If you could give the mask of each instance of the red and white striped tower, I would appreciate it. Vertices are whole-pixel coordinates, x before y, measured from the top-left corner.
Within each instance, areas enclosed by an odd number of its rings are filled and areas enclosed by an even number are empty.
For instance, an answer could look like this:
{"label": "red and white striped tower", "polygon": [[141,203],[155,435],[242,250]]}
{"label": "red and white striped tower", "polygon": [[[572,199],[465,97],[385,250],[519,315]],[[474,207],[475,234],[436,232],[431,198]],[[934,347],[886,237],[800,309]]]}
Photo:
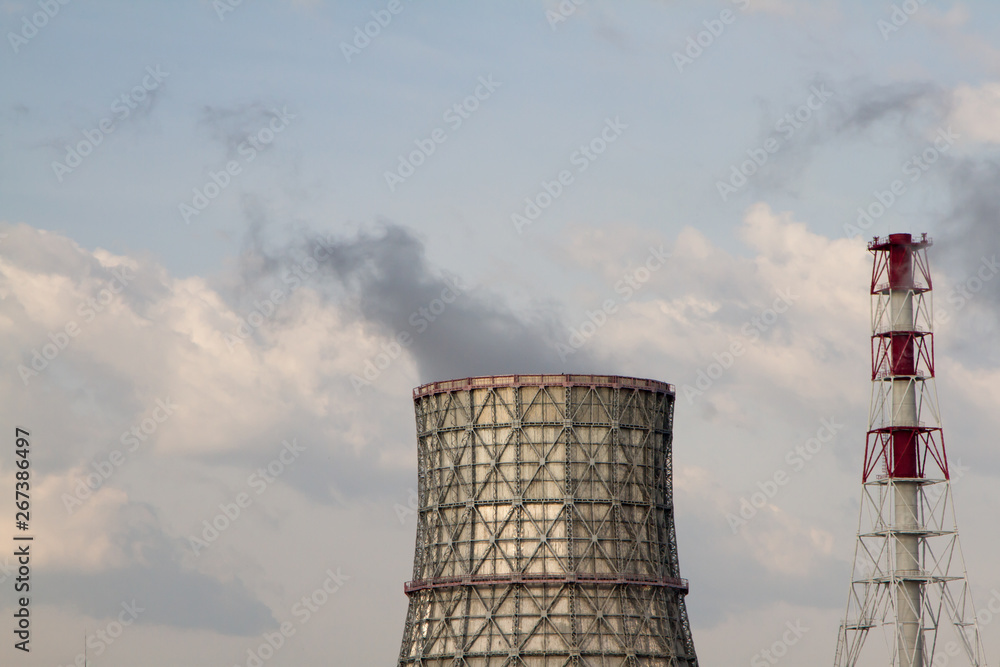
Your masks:
{"label": "red and white striped tower", "polygon": [[[986,666],[973,603],[969,591],[951,495],[949,470],[936,395],[932,320],[931,279],[926,249],[933,243],[925,234],[916,240],[909,234],[892,234],[885,238],[875,238],[868,246],[874,257],[872,280],[872,399],[862,479],[863,483],[860,525],[846,616],[839,633],[834,667],[865,666],[936,667],[944,656],[950,665]],[[880,625],[887,632],[884,647],[864,645],[869,630]]]}

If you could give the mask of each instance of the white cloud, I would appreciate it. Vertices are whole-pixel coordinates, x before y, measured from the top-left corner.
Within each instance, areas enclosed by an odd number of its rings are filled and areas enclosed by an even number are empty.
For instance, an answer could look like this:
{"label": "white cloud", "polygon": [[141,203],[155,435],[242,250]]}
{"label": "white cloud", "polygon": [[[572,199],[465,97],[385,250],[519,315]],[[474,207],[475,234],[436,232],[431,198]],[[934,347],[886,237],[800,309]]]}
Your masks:
{"label": "white cloud", "polygon": [[1000,82],[987,82],[978,87],[962,84],[957,87],[953,94],[954,107],[949,121],[955,125],[955,130],[967,140],[989,143],[1000,143]]}
{"label": "white cloud", "polygon": [[[176,278],[147,261],[81,248],[64,237],[23,227],[10,228],[0,266],[0,341],[8,368],[24,362],[69,320],[79,321],[80,333],[26,388],[15,374],[0,383],[0,398],[48,444],[49,455],[36,461],[39,540],[48,545],[39,569],[68,573],[84,593],[118,576],[130,587],[154,571],[172,586],[215,583],[222,599],[259,602],[244,627],[253,627],[269,609],[277,619],[330,561],[342,557],[362,586],[345,590],[341,610],[377,596],[351,627],[383,623],[387,604],[398,618],[406,607],[398,592],[411,551],[413,524],[401,525],[392,509],[415,484],[413,426],[409,390],[417,382],[414,360],[405,352],[370,386],[356,392],[347,378],[380,352],[386,337],[305,285],[247,339],[231,349],[225,340],[248,313],[202,277]],[[842,466],[860,455],[868,394],[868,284],[871,260],[862,242],[816,235],[792,214],[758,204],[748,208],[736,232],[744,247],[723,248],[692,227],[671,238],[625,225],[617,235],[579,227],[558,257],[570,269],[590,278],[588,291],[574,305],[585,311],[614,293],[614,282],[643,263],[651,245],[665,245],[671,256],[587,344],[612,372],[656,377],[678,385],[675,482],[683,575],[692,579],[692,622],[702,637],[714,637],[721,627],[754,627],[751,618],[789,604],[821,617],[836,616],[847,587],[834,573],[850,555],[856,524],[857,471]],[[310,448],[301,468],[293,468],[202,556],[183,555],[187,538],[246,486],[247,475],[272,458],[284,437],[297,437]],[[169,397],[179,408],[72,517],[61,502],[98,457],[117,447],[121,434],[150,416],[158,398]],[[777,471],[786,468],[785,455],[831,416],[854,424],[765,504],[735,535],[725,518]],[[953,413],[987,421],[996,372],[949,364],[957,394],[947,397]],[[136,277],[92,321],[84,322],[77,308],[107,287],[111,268],[127,266]],[[682,392],[737,339],[746,349],[724,374],[690,404]],[[288,584],[282,572],[290,563],[282,544],[312,539],[309,568]],[[772,308],[779,293],[791,289],[795,302],[750,341],[744,328]],[[346,642],[339,616],[322,622]],[[231,572],[248,588],[224,588]],[[9,461],[0,458],[0,478],[9,478]],[[327,522],[330,529],[313,538],[314,526]],[[981,492],[970,475],[968,495]],[[375,569],[392,566],[395,578]]]}
{"label": "white cloud", "polygon": [[[719,405],[723,397],[761,390],[763,385],[803,403],[821,400],[862,402],[856,390],[868,364],[869,309],[866,296],[870,274],[869,256],[861,240],[831,239],[813,233],[787,213],[776,213],[762,203],[747,209],[739,234],[751,251],[749,256],[734,255],[710,243],[699,231],[686,227],[672,244],[672,254],[665,268],[652,272],[650,280],[609,321],[590,343],[608,354],[624,359],[637,357],[619,352],[647,348],[661,358],[670,374],[663,379],[676,383],[682,402],[684,385],[695,386],[698,374],[726,354],[734,342],[744,345],[732,368],[698,399]],[[629,249],[597,232],[579,236],[566,252],[579,266],[588,267],[602,250],[606,253],[605,279],[611,281],[646,257],[651,239],[627,233],[622,236],[633,241]],[[594,293],[594,302],[615,294],[608,287],[607,294]],[[738,400],[727,417],[738,419]]]}
{"label": "white cloud", "polygon": [[[85,493],[89,496],[75,515],[70,515],[61,499],[64,493],[73,494],[78,481],[94,471],[79,467],[62,474],[46,475],[32,485],[31,503],[36,519],[32,524],[32,532],[38,544],[46,546],[38,550],[32,564],[45,569],[92,572],[123,567],[143,557],[140,544],[129,544],[122,538],[128,527],[124,512],[128,503],[127,493],[115,488],[102,488],[94,492],[85,488]],[[14,469],[0,469],[0,474],[7,478],[13,477]],[[5,541],[16,533],[9,529],[5,534]]]}
{"label": "white cloud", "polygon": [[[245,541],[261,523],[265,537],[279,529],[291,507],[352,501],[355,493],[387,493],[387,489],[365,488],[374,471],[385,468],[388,486],[413,463],[399,461],[398,446],[379,434],[401,423],[412,423],[407,402],[388,410],[377,401],[381,390],[407,397],[413,382],[413,364],[403,358],[362,395],[353,391],[347,375],[363,371],[363,359],[378,352],[381,339],[321,300],[308,285],[287,294],[278,311],[255,330],[255,335],[231,347],[227,342],[246,313],[234,310],[224,296],[197,277],[178,279],[152,263],[83,248],[64,237],[22,225],[11,227],[0,262],[0,331],[5,367],[33,369],[25,384],[16,372],[0,381],[0,394],[34,441],[32,496],[37,544],[45,544],[34,562],[39,577],[59,577],[54,598],[65,605],[113,605],[110,580],[126,594],[135,587],[151,598],[151,618],[180,628],[193,621],[172,615],[173,597],[190,588],[206,597],[198,609],[221,618],[203,625],[232,633],[259,626],[269,614],[232,575],[248,576],[258,568],[256,549]],[[212,546],[232,568],[219,571],[209,556],[200,561],[185,552],[189,534],[195,533],[241,490],[253,494],[257,504]],[[258,499],[245,480],[278,456],[282,439],[298,439],[307,452],[281,477]],[[81,485],[116,450],[124,460],[107,479]],[[0,456],[1,479],[12,479],[10,459]],[[134,451],[125,445],[132,433],[143,440]],[[112,294],[116,270],[126,285]],[[335,487],[342,482],[354,485],[348,493]],[[34,351],[40,352],[38,369],[32,367]]]}
{"label": "white cloud", "polygon": [[939,11],[928,5],[923,5],[915,15],[915,20],[928,26],[940,36],[953,50],[975,64],[977,68],[985,66],[996,72],[1000,70],[1000,51],[992,41],[969,29],[971,14],[966,3],[956,2],[946,11]]}

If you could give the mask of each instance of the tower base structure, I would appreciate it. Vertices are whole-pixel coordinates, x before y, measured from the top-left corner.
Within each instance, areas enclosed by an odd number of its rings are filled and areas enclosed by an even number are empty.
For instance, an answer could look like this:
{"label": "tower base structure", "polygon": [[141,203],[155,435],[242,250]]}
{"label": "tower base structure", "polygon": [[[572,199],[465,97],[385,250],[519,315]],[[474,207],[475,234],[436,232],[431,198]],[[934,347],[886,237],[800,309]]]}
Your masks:
{"label": "tower base structure", "polygon": [[590,375],[521,375],[470,378],[429,384],[414,390],[419,458],[419,508],[413,579],[405,585],[409,606],[398,665],[431,667],[698,666],[684,602],[689,583],[680,577],[674,525],[672,490],[672,424],[675,393],[672,385],[644,379]]}

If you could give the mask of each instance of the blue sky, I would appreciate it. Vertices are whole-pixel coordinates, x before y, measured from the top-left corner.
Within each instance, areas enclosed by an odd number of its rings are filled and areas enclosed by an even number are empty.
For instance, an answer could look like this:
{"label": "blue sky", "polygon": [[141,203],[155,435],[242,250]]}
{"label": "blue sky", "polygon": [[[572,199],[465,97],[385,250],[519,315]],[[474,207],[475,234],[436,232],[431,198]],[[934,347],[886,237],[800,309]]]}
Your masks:
{"label": "blue sky", "polygon": [[[553,31],[537,3],[520,3],[504,8],[405,4],[391,24],[348,64],[339,48],[379,5],[323,3],[240,5],[220,21],[210,3],[99,3],[82,10],[70,3],[15,55],[8,50],[5,79],[17,95],[5,112],[5,208],[16,220],[50,216],[89,247],[153,248],[166,266],[183,274],[210,270],[234,250],[243,216],[239,196],[248,192],[273,202],[289,217],[365,222],[381,215],[422,229],[472,227],[476,241],[519,249],[504,227],[510,211],[610,116],[620,116],[632,131],[592,172],[591,191],[604,182],[614,199],[574,197],[547,213],[544,234],[558,234],[567,220],[595,221],[615,214],[656,230],[690,224],[708,230],[731,228],[751,196],[720,202],[713,182],[779,118],[805,101],[810,83],[824,80],[841,100],[861,86],[927,78],[943,86],[981,82],[990,75],[985,63],[927,47],[931,29],[915,20],[884,41],[875,22],[889,12],[875,4],[799,4],[791,14],[733,9],[736,21],[680,74],[671,57],[726,5],[627,3],[615,7],[588,2]],[[204,108],[231,109],[253,104],[287,106],[297,117],[267,161],[260,160],[193,225],[178,225],[177,206],[225,160],[206,123]],[[780,205],[804,200],[825,231],[835,230],[877,174],[900,158],[893,145],[872,146],[869,137],[853,137],[817,154]],[[147,65],[158,65],[168,74],[148,111],[125,121],[79,170],[59,184],[50,167],[67,142],[108,114],[111,101],[139,82]],[[471,92],[478,76],[493,74],[503,86],[405,187],[389,193],[382,175],[414,141],[442,123],[442,112]],[[990,6],[976,7],[977,33],[988,42]],[[17,24],[19,5],[8,3],[8,24]],[[433,247],[442,258],[458,254]]]}
{"label": "blue sky", "polygon": [[[788,621],[803,619],[813,628],[786,660],[800,664],[830,659],[849,577],[868,396],[868,256],[863,241],[844,229],[901,181],[900,193],[861,235],[930,231],[938,293],[940,393],[953,456],[971,468],[955,488],[975,595],[985,602],[1000,583],[994,563],[1000,460],[992,446],[1000,372],[997,282],[992,283],[1000,170],[1000,7],[988,2],[924,2],[891,33],[893,3],[842,0],[721,2],[584,1],[557,23],[558,2],[454,3],[400,1],[398,14],[349,59],[341,47],[390,3],[286,0],[240,4],[221,14],[214,2],[68,2],[28,39],[16,39],[41,4],[0,1],[0,279],[4,427],[30,423],[50,446],[38,462],[43,534],[55,548],[37,567],[44,586],[36,664],[70,664],[81,632],[105,627],[125,598],[146,596],[150,612],[108,649],[102,664],[244,664],[247,649],[338,567],[351,578],[269,664],[391,664],[401,635],[415,521],[399,514],[417,480],[410,388],[449,375],[566,370],[637,375],[688,386],[782,291],[793,290],[797,303],[702,397],[677,401],[676,486],[682,571],[692,582],[689,610],[703,664],[747,664]],[[206,554],[191,554],[189,536],[291,437],[307,444],[306,452]],[[840,436],[751,525],[733,535],[724,517],[830,416],[846,424]],[[61,499],[167,396],[182,407],[75,513]],[[415,333],[409,316],[438,293],[450,278],[468,286],[460,300],[360,392],[352,382],[399,332]],[[82,332],[38,374],[25,381],[17,369],[70,321]],[[662,246],[671,260],[627,299],[614,286]],[[568,358],[557,352],[609,297],[619,311]],[[134,275],[93,320],[84,321],[77,304],[97,298],[123,266]],[[443,138],[404,181],[390,188],[385,177],[438,131]],[[572,180],[519,232],[512,219],[549,188],[565,170]],[[312,271],[302,262],[320,238],[337,249],[337,261]],[[90,136],[101,139],[70,173],[53,167]],[[182,213],[214,180],[224,184],[196,216]],[[988,626],[983,632],[992,658],[1000,654],[1000,633]],[[676,63],[700,34],[706,46],[681,68]],[[245,339],[235,332],[256,311],[265,317]],[[284,297],[271,315],[258,305],[275,290]],[[10,481],[11,457],[2,454],[0,489]],[[930,155],[935,162],[913,172],[912,156]],[[603,146],[601,154],[579,161],[585,145]],[[283,280],[295,266],[304,272],[298,285]],[[743,167],[746,185],[729,180]],[[183,612],[190,599],[203,613]]]}

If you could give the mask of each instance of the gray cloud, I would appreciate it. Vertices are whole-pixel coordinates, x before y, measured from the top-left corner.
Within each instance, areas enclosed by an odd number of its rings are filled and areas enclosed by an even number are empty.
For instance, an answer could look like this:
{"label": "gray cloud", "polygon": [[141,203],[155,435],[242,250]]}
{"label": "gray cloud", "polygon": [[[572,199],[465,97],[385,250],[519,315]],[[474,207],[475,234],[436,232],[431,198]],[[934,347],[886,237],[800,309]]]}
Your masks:
{"label": "gray cloud", "polygon": [[866,83],[862,85],[854,84],[845,85],[835,99],[833,106],[832,122],[828,124],[829,138],[851,133],[862,133],[874,128],[883,122],[891,123],[893,127],[907,129],[915,136],[924,129],[927,121],[941,123],[951,110],[950,93],[931,82],[899,82],[885,85]]}
{"label": "gray cloud", "polygon": [[42,571],[34,598],[41,603],[69,606],[93,618],[116,617],[122,604],[134,602],[144,610],[136,622],[167,625],[180,628],[210,629],[225,635],[251,636],[278,625],[269,608],[258,600],[239,579],[223,582],[180,565],[182,544],[164,533],[155,510],[145,504],[131,503],[121,508],[116,518],[120,525],[113,538],[135,559],[127,565],[96,572],[62,571]]}
{"label": "gray cloud", "polygon": [[[928,146],[928,137],[949,124],[948,119],[953,107],[950,91],[930,82],[916,81],[879,84],[855,81],[825,84],[835,93],[828,106],[817,112],[815,120],[806,122],[750,183],[760,190],[793,190],[798,177],[822,146],[841,140],[873,140],[898,149],[901,156],[917,154]],[[1000,162],[995,155],[958,156],[948,153],[939,156],[932,171],[924,178],[922,188],[944,193],[944,209],[927,212],[930,220],[941,220],[934,260],[960,281],[972,276],[984,257],[990,258],[1000,247]],[[991,305],[1000,303],[1000,280],[986,284],[982,291]],[[761,142],[773,133],[764,132]]]}
{"label": "gray cloud", "polygon": [[[950,198],[950,208],[943,220],[943,229],[947,234],[939,243],[941,252],[953,263],[964,265],[966,275],[974,272],[984,254],[988,257],[1000,250],[1000,176],[1000,164],[994,156],[986,159],[965,158],[952,161],[948,166],[948,183]],[[1000,279],[994,283],[987,283],[983,291],[995,302],[1000,302]],[[957,275],[962,276],[961,270],[956,267]]]}
{"label": "gray cloud", "polygon": [[174,563],[164,563],[154,567],[136,565],[97,573],[46,572],[36,595],[38,602],[65,605],[94,618],[116,617],[123,602],[130,603],[134,600],[144,610],[137,619],[138,623],[160,624],[181,628],[210,629],[225,635],[252,636],[279,625],[268,608],[262,603],[239,581],[221,582],[207,575],[182,569]]}
{"label": "gray cloud", "polygon": [[691,530],[680,543],[681,573],[690,580],[691,591],[686,601],[692,624],[700,628],[714,627],[730,616],[760,609],[767,601],[780,600],[788,604],[823,609],[840,609],[845,602],[844,583],[850,577],[850,565],[828,556],[821,556],[807,574],[776,573],[767,569],[754,559],[746,557],[744,544],[739,536],[718,536],[707,530]]}
{"label": "gray cloud", "polygon": [[[775,191],[796,194],[800,178],[821,148],[835,141],[865,140],[898,145],[903,154],[925,145],[927,129],[941,127],[951,110],[950,92],[930,82],[900,82],[888,84],[877,84],[866,80],[836,81],[818,76],[803,84],[801,99],[785,108],[776,110],[766,106],[761,111],[761,131],[753,147],[763,146],[768,139],[776,139],[780,145],[779,149],[748,183],[758,193]],[[786,120],[779,130],[783,118],[795,112],[816,88],[827,90],[833,95],[804,121],[793,123]]]}
{"label": "gray cloud", "polygon": [[[945,208],[939,212],[930,211],[930,215],[941,222],[934,254],[936,263],[941,263],[960,281],[973,274],[984,256],[989,257],[1000,248],[1000,165],[995,154],[980,152],[974,155],[941,154],[925,182],[940,186],[946,197]],[[948,119],[953,107],[950,91],[929,82],[903,82],[889,85],[869,84],[852,91],[840,100],[824,142],[850,136],[873,136],[882,141],[888,140],[899,146],[901,155],[917,154],[928,145],[928,136],[949,125]],[[983,293],[994,303],[1000,303],[1000,280],[985,286]]]}
{"label": "gray cloud", "polygon": [[[255,101],[228,107],[205,105],[201,111],[200,123],[208,129],[212,139],[223,145],[229,158],[236,158],[240,144],[247,140],[248,135],[255,134],[269,124],[276,114],[274,109],[282,106],[260,101]],[[262,152],[270,150],[274,144],[270,143],[259,143],[255,150]]]}
{"label": "gray cloud", "polygon": [[[321,246],[330,257],[320,262],[314,278],[310,276],[308,285],[388,337],[405,331],[414,338],[409,350],[418,366],[421,382],[475,375],[552,372],[586,368],[590,358],[583,349],[562,362],[554,343],[566,340],[565,328],[551,309],[540,308],[526,312],[515,312],[502,297],[482,288],[468,287],[460,277],[436,269],[429,264],[423,243],[408,229],[387,221],[370,230],[362,230],[352,238],[325,238],[310,230],[298,230],[285,240],[272,243],[265,238],[266,227],[258,220],[249,228],[240,260],[241,285],[237,289],[241,298],[264,294]],[[444,304],[442,297],[451,298],[453,291],[461,292],[452,304]]]}

